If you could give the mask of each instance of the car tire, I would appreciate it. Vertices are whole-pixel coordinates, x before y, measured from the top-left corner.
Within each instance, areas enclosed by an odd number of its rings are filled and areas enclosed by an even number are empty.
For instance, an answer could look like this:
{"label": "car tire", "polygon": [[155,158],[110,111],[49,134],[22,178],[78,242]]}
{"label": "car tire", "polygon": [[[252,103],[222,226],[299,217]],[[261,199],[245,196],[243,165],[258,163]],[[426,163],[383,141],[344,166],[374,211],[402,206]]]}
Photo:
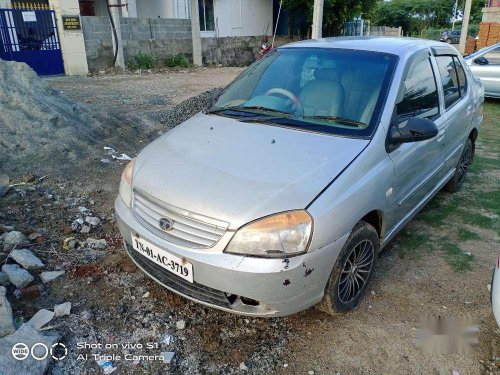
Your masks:
{"label": "car tire", "polygon": [[456,167],[455,173],[448,183],[445,186],[444,190],[448,192],[453,193],[458,192],[462,186],[469,167],[472,163],[474,154],[474,147],[472,142],[470,138],[468,138]]}
{"label": "car tire", "polygon": [[449,38],[448,37],[445,41],[446,43],[451,44],[452,44],[452,40]]}
{"label": "car tire", "polygon": [[[355,226],[341,251],[333,268],[326,286],[324,296],[322,300],[317,306],[318,309],[330,315],[337,315],[351,310],[356,307],[363,296],[365,292],[375,265],[380,247],[380,243],[378,234],[375,228],[371,225],[362,221]],[[363,280],[362,286],[359,284]]]}

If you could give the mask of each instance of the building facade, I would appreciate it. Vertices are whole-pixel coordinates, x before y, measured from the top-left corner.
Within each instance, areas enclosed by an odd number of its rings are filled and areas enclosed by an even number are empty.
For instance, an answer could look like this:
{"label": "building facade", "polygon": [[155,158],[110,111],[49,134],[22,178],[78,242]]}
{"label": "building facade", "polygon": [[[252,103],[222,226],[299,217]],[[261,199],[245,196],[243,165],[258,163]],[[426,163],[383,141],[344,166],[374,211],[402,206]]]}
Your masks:
{"label": "building facade", "polygon": [[[272,33],[273,25],[273,0],[198,0],[201,33],[203,37],[214,37],[249,36],[268,35]],[[117,0],[121,17],[142,18],[177,19],[191,19],[191,0]],[[80,0],[80,11],[82,16],[107,16],[107,0]]]}

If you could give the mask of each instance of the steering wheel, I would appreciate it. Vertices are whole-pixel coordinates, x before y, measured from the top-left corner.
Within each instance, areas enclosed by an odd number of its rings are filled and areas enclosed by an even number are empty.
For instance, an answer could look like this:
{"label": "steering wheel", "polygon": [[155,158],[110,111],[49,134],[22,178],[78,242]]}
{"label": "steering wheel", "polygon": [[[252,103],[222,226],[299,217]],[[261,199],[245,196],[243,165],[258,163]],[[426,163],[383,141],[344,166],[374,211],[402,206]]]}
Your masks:
{"label": "steering wheel", "polygon": [[297,96],[292,93],[288,90],[281,88],[272,88],[265,93],[266,96],[275,95],[281,95],[292,101],[296,111],[299,115],[303,115],[304,113],[304,109],[302,104]]}

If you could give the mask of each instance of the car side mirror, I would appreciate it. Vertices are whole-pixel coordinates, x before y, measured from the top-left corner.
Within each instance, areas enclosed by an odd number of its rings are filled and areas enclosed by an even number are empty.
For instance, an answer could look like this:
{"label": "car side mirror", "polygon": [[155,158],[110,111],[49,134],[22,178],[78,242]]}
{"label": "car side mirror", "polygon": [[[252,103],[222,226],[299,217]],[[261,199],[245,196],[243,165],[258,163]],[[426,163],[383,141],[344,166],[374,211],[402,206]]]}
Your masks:
{"label": "car side mirror", "polygon": [[438,129],[434,122],[424,118],[412,117],[408,121],[398,124],[392,125],[389,131],[388,138],[388,143],[393,146],[396,146],[403,143],[409,143],[422,141],[430,139],[438,135]]}
{"label": "car side mirror", "polygon": [[476,64],[481,65],[488,65],[489,63],[489,62],[485,57],[481,56],[476,58],[472,61]]}

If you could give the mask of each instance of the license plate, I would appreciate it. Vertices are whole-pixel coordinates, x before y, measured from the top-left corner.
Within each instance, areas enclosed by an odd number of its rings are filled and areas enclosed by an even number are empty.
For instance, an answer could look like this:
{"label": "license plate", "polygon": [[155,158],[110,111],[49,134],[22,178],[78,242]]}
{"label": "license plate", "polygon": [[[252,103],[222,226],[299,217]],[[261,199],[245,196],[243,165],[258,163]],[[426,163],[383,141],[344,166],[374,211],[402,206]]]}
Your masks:
{"label": "license plate", "polygon": [[144,240],[134,236],[132,236],[132,247],[143,256],[164,268],[166,270],[192,283],[193,283],[193,269],[192,264],[185,259],[180,258]]}

